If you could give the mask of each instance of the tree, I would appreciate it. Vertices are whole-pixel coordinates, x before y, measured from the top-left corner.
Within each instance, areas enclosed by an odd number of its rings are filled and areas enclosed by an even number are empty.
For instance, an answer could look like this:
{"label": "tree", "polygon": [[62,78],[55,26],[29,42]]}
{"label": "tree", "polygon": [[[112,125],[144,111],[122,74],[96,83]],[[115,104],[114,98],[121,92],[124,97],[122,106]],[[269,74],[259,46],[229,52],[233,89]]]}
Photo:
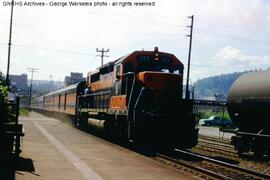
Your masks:
{"label": "tree", "polygon": [[5,82],[5,78],[2,72],[0,72],[0,123],[3,123],[8,120],[8,113],[7,100],[8,92],[8,88]]}

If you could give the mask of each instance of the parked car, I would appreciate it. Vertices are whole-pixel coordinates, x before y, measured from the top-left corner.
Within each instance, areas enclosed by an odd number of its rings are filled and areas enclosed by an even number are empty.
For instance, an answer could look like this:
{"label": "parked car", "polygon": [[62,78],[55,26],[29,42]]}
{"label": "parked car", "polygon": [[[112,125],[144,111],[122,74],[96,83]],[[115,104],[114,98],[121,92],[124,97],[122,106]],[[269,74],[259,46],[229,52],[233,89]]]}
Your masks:
{"label": "parked car", "polygon": [[200,119],[199,121],[199,125],[206,126],[216,126],[227,127],[229,128],[234,127],[234,126],[231,120],[222,119],[221,117],[217,116],[211,116],[207,119]]}

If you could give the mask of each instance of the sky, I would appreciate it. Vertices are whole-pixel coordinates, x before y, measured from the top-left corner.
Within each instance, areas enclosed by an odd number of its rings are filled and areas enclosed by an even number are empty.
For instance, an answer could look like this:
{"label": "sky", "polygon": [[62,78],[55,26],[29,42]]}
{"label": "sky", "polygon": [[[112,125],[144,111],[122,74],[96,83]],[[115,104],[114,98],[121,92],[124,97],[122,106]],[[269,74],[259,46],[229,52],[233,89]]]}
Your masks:
{"label": "sky", "polygon": [[[29,68],[38,68],[38,72],[34,73],[34,79],[49,80],[51,75],[57,81],[62,80],[72,72],[81,72],[86,76],[87,72],[94,70],[100,66],[101,61],[95,48],[109,49],[108,57],[104,58],[105,63],[116,59],[137,50],[152,50],[157,46],[160,51],[174,54],[185,64],[185,78],[188,55],[189,38],[187,36],[190,32],[189,26],[191,22],[189,16],[194,15],[194,25],[192,47],[190,76],[192,84],[199,79],[211,76],[254,69],[265,69],[270,67],[270,1],[266,0],[159,0],[130,0],[125,2],[152,2],[151,6],[112,6],[112,2],[122,2],[124,1],[100,0],[73,0],[75,2],[93,2],[92,6],[61,6],[61,3],[68,3],[72,0],[16,0],[17,3],[34,2],[48,3],[44,6],[25,6],[15,5],[14,10],[10,74],[19,74],[26,73],[30,76]],[[0,0],[0,69],[5,75],[7,62],[10,13],[10,7],[5,0]]]}

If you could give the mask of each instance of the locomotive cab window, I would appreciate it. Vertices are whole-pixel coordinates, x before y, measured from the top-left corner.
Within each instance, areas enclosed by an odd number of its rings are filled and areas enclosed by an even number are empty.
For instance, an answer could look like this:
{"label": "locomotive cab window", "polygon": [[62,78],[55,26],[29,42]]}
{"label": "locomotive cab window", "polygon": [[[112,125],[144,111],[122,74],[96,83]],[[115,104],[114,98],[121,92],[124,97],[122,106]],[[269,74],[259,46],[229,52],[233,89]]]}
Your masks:
{"label": "locomotive cab window", "polygon": [[154,61],[154,58],[152,56],[146,55],[139,55],[141,56],[137,56],[137,61],[138,61],[142,63],[150,63]]}
{"label": "locomotive cab window", "polygon": [[120,76],[120,65],[117,65],[116,68],[116,78],[118,79]]}
{"label": "locomotive cab window", "polygon": [[169,69],[162,69],[161,72],[168,73],[170,73]]}
{"label": "locomotive cab window", "polygon": [[183,68],[175,68],[173,71],[174,74],[178,74],[182,75],[183,73]]}
{"label": "locomotive cab window", "polygon": [[91,83],[95,82],[100,80],[100,73],[95,73],[97,74],[92,74],[91,77]]}
{"label": "locomotive cab window", "polygon": [[90,76],[87,76],[87,83],[90,84],[91,80],[90,81]]}
{"label": "locomotive cab window", "polygon": [[180,71],[178,70],[174,70],[174,72],[172,73],[176,74],[180,74]]}
{"label": "locomotive cab window", "polygon": [[161,63],[164,64],[170,64],[172,60],[170,58],[166,57],[161,57],[160,60]]}

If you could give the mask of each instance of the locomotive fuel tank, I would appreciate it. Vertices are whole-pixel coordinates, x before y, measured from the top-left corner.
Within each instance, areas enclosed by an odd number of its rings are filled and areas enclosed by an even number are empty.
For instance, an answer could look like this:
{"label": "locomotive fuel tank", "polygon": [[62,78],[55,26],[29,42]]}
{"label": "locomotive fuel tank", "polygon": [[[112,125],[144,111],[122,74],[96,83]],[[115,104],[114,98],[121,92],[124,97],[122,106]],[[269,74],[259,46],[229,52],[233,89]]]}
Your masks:
{"label": "locomotive fuel tank", "polygon": [[267,71],[262,71],[250,72],[243,75],[238,78],[233,84],[230,89],[227,102],[227,106],[229,114],[232,120],[237,127],[242,131],[256,133],[258,133],[263,130],[265,132],[270,132],[270,125],[269,127],[270,120],[269,116],[270,110],[270,70],[265,70]]}

